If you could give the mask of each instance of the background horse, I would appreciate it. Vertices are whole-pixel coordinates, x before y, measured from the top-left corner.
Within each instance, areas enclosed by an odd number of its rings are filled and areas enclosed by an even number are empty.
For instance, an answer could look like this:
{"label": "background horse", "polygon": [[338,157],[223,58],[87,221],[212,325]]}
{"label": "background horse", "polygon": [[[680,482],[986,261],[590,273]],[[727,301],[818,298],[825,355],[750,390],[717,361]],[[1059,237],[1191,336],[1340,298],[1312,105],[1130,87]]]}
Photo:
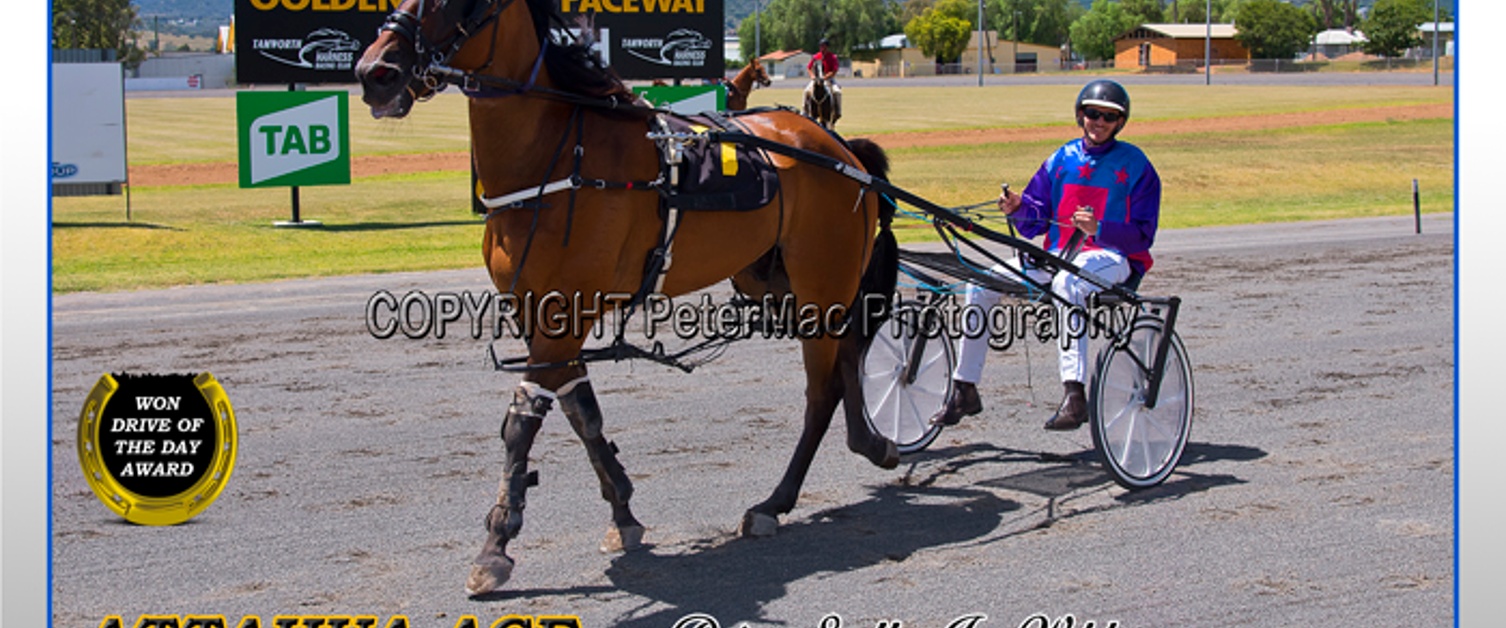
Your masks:
{"label": "background horse", "polygon": [[[882,210],[878,195],[833,170],[773,153],[780,180],[780,195],[761,209],[737,212],[684,212],[673,228],[660,216],[660,196],[652,183],[660,176],[659,148],[645,137],[652,111],[635,105],[631,93],[583,43],[551,41],[550,29],[565,30],[552,0],[406,0],[388,19],[377,39],[364,51],[356,72],[374,117],[403,116],[438,78],[461,83],[467,89],[474,166],[486,196],[522,199],[493,210],[486,219],[481,253],[498,290],[523,297],[557,291],[569,295],[633,294],[661,280],[660,294],[683,295],[733,276],[738,288],[754,297],[788,291],[800,305],[824,312],[853,305],[860,292],[890,292],[897,258],[888,224],[894,207]],[[529,369],[513,395],[502,421],[503,466],[497,499],[485,518],[486,537],[465,587],[473,595],[497,590],[509,579],[515,563],[505,550],[522,529],[525,492],[537,481],[527,456],[546,414],[557,402],[585,447],[613,516],[603,549],[629,549],[641,543],[643,528],[628,508],[633,487],[614,447],[603,435],[603,419],[585,365],[578,360],[586,333],[606,312],[573,310],[565,303],[564,311],[548,310],[578,323],[570,333],[551,333],[538,325],[525,326]],[[789,512],[839,402],[845,409],[848,447],[884,469],[899,464],[895,444],[872,432],[863,417],[857,363],[863,336],[816,333],[801,337],[806,382],[804,428],[788,466],[770,497],[745,511],[741,529],[744,535],[772,535],[779,515]],[[774,110],[736,118],[753,135],[820,154],[882,178],[888,161],[875,143],[854,140],[849,146],[796,112]],[[644,271],[665,230],[673,232],[673,262],[662,276]],[[570,185],[583,179],[603,185]]]}
{"label": "background horse", "polygon": [[818,79],[812,79],[804,93],[804,114],[825,128],[830,128],[836,123],[836,104],[831,91],[825,80]]}
{"label": "background horse", "polygon": [[771,80],[762,64],[755,61],[749,63],[737,73],[727,86],[726,110],[735,111],[747,109],[747,101],[755,87],[767,87],[771,85]]}

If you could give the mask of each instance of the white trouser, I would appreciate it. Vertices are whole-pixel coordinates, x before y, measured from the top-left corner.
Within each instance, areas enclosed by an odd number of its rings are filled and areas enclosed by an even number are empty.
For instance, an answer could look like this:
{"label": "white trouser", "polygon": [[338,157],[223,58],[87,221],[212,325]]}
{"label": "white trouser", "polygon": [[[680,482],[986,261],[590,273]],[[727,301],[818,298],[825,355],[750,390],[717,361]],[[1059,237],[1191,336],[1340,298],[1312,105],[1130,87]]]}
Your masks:
{"label": "white trouser", "polygon": [[[1128,261],[1117,252],[1099,249],[1080,252],[1072,262],[1088,272],[1112,284],[1119,284],[1126,280],[1131,272]],[[965,334],[958,342],[958,362],[953,379],[971,383],[980,381],[984,364],[989,351],[987,334]],[[1050,278],[1053,292],[1079,308],[1084,307],[1090,295],[1100,290],[1095,284],[1077,275],[1061,272],[1053,280],[1048,272],[1040,269],[1030,269],[1025,272],[1032,280],[1043,284]],[[1059,367],[1061,380],[1086,383],[1086,374],[1088,361],[1086,336],[1072,339],[1064,347],[1059,343]],[[966,311],[985,311],[998,305],[1002,298],[1002,294],[974,284],[968,286]],[[996,274],[1011,279],[1017,279],[1013,273],[997,265],[991,270]],[[1059,309],[1062,334],[1072,327],[1066,320],[1066,313]],[[1017,260],[1009,260],[1008,265],[1019,268]],[[1085,322],[1075,328],[1086,330]]]}

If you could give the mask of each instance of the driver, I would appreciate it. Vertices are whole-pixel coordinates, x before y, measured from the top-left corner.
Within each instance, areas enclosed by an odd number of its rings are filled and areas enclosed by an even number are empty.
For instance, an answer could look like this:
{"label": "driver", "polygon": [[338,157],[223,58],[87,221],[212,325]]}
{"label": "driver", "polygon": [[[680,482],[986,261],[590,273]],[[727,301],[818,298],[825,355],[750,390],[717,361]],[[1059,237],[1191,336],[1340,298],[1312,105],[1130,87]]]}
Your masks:
{"label": "driver", "polygon": [[[818,80],[826,81],[830,95],[833,100],[833,112],[832,125],[842,116],[842,90],[835,80],[839,65],[838,57],[829,47],[829,39],[823,37],[819,43],[819,50],[808,63],[807,68],[808,75],[813,81]],[[806,96],[810,96],[810,86],[806,91]]]}
{"label": "driver", "polygon": [[[1045,234],[1043,248],[1059,257],[1076,230],[1084,233],[1080,251],[1070,262],[1115,285],[1140,276],[1153,264],[1149,251],[1157,230],[1162,184],[1154,167],[1138,147],[1116,138],[1130,116],[1130,99],[1124,87],[1111,80],[1096,80],[1085,85],[1076,99],[1074,114],[1083,135],[1061,146],[1045,161],[1020,195],[1011,194],[1006,187],[997,206],[1015,223],[1023,239]],[[1087,336],[1059,345],[1059,371],[1065,394],[1057,410],[1045,424],[1047,430],[1075,430],[1088,420],[1086,393]],[[976,388],[989,349],[986,335],[979,334],[959,339],[958,364],[953,375],[955,392],[932,422],[953,426],[965,415],[978,414],[983,408]],[[1051,281],[1052,291],[1080,309],[1099,287],[1077,275],[1060,271]],[[967,295],[968,311],[986,311],[1000,302],[1001,294],[970,284]],[[1042,269],[1026,269],[1033,280],[1043,283],[1050,276]],[[1073,326],[1063,317],[1058,326],[1064,334]],[[1002,267],[993,271],[1013,278]]]}

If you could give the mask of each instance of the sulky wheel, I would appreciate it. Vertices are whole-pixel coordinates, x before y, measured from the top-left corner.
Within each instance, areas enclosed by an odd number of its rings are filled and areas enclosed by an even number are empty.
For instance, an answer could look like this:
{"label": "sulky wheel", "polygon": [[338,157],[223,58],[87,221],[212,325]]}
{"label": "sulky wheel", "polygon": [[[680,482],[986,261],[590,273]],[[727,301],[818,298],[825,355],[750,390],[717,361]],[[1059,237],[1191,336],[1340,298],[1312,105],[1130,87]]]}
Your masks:
{"label": "sulky wheel", "polygon": [[942,412],[952,391],[952,376],[955,360],[952,342],[937,326],[923,324],[921,315],[927,310],[916,302],[906,301],[896,307],[894,315],[888,318],[864,351],[859,372],[863,390],[864,412],[871,429],[893,441],[901,454],[917,452],[927,447],[941,431],[941,426],[932,424],[931,419]]}
{"label": "sulky wheel", "polygon": [[1118,484],[1132,490],[1152,487],[1164,481],[1177,466],[1189,436],[1194,405],[1194,387],[1191,369],[1182,340],[1173,332],[1165,363],[1165,370],[1155,408],[1146,407],[1150,371],[1161,336],[1162,321],[1143,316],[1133,324],[1127,344],[1110,344],[1100,353],[1090,400],[1091,422],[1093,441],[1107,468]]}

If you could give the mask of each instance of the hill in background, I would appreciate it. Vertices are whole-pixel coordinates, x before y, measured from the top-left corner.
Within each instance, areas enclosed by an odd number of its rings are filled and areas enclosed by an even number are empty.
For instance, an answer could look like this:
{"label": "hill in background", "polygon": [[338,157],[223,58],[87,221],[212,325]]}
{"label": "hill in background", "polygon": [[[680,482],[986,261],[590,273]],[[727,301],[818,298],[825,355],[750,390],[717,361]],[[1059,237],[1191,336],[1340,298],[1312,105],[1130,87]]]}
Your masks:
{"label": "hill in background", "polygon": [[228,24],[234,12],[234,0],[135,0],[141,24],[141,29],[149,38],[155,30],[161,34],[182,35],[210,38],[211,43],[217,35],[219,25]]}

